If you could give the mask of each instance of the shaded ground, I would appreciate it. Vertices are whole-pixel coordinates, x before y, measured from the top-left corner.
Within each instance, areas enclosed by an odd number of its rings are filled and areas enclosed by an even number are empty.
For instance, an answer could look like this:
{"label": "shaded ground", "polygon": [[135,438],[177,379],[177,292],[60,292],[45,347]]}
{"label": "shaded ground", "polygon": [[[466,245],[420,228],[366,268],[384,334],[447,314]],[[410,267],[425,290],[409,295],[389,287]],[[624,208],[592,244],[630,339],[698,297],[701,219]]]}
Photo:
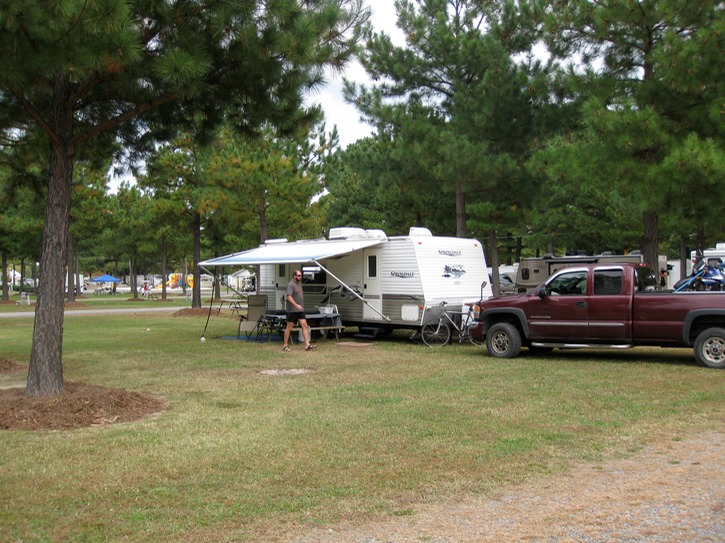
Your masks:
{"label": "shaded ground", "polygon": [[[35,398],[26,396],[24,386],[18,387],[17,383],[23,380],[27,373],[27,366],[10,360],[0,358],[0,378],[11,377],[12,388],[0,388],[0,429],[19,430],[63,430],[132,421],[160,412],[164,407],[163,400],[151,396],[119,389],[74,382],[65,382],[65,394],[52,398]],[[4,384],[0,379],[0,387]]]}

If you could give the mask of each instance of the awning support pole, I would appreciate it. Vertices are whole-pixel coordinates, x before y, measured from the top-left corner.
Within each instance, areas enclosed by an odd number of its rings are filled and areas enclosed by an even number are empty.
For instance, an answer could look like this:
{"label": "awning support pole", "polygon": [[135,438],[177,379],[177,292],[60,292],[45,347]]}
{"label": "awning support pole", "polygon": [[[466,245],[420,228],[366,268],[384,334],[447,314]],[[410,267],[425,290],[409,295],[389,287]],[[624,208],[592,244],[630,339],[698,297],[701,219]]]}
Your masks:
{"label": "awning support pole", "polygon": [[329,275],[337,281],[351,293],[384,319],[389,322],[391,321],[391,318],[384,314],[379,310],[370,304],[365,298],[361,296],[323,265],[319,261],[313,260],[313,263],[321,268]]}

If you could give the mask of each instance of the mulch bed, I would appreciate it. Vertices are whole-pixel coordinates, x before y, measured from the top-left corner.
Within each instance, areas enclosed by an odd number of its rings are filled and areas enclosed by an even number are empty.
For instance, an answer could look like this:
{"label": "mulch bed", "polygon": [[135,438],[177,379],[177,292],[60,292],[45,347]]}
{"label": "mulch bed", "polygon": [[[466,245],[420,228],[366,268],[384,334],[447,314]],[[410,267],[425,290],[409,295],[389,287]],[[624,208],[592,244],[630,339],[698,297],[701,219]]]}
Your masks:
{"label": "mulch bed", "polygon": [[[140,393],[77,382],[65,382],[65,393],[55,397],[26,397],[24,387],[0,389],[0,429],[13,430],[65,430],[135,421],[160,412],[164,409],[165,403],[162,399]],[[27,372],[27,366],[11,360],[0,358],[0,375],[14,373]]]}

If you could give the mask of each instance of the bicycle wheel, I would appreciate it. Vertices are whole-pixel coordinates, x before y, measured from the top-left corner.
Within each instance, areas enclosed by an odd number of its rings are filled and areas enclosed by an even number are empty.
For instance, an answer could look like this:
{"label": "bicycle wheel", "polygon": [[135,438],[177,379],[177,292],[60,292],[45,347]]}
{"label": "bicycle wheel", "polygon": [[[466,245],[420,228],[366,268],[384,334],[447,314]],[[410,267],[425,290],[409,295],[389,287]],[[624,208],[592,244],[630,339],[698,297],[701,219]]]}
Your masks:
{"label": "bicycle wheel", "polygon": [[421,336],[424,343],[430,347],[438,347],[446,345],[450,341],[451,335],[451,330],[446,324],[439,320],[440,321],[432,321],[425,324],[421,330]]}

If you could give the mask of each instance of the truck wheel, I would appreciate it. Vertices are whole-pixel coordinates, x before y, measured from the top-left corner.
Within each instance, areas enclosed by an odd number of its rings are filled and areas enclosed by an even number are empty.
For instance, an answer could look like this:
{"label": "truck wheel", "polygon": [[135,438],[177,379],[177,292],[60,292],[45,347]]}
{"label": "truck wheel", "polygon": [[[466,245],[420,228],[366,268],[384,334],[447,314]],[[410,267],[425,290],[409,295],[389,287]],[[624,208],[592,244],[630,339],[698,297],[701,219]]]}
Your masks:
{"label": "truck wheel", "polygon": [[702,366],[710,368],[721,369],[725,368],[725,329],[721,328],[709,328],[700,333],[697,337],[694,343],[694,352],[697,362]]}
{"label": "truck wheel", "polygon": [[508,323],[499,323],[492,326],[488,331],[486,337],[486,344],[489,354],[495,357],[502,358],[514,358],[520,353],[521,347],[521,335],[516,327]]}

